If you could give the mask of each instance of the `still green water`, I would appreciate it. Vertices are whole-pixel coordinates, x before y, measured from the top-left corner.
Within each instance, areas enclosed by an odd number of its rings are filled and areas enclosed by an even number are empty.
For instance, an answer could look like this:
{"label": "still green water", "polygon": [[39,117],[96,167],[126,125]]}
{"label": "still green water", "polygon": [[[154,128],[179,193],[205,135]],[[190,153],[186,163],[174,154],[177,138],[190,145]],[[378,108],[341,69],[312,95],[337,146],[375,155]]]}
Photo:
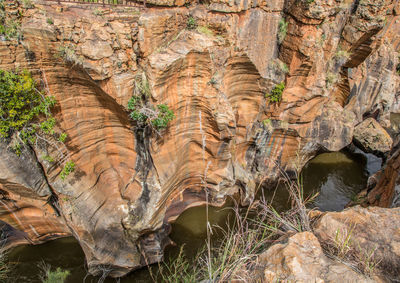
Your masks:
{"label": "still green water", "polygon": [[[309,195],[320,192],[313,205],[324,211],[339,211],[365,186],[369,174],[376,172],[380,167],[380,159],[360,152],[351,154],[344,152],[321,153],[306,165],[302,173],[302,177],[305,195]],[[9,258],[12,268],[10,275],[11,282],[21,282],[32,283],[41,282],[39,277],[40,273],[39,263],[43,261],[55,268],[59,267],[69,270],[71,274],[67,279],[66,283],[85,282],[97,282],[99,279],[87,275],[84,262],[84,255],[77,241],[73,237],[55,240],[38,246],[20,246],[10,251]],[[189,256],[195,254],[204,244],[206,237],[206,208],[203,206],[191,208],[182,213],[172,226],[171,239],[178,245],[166,249],[165,258],[173,258],[179,250],[180,246],[185,245],[185,250]],[[279,186],[275,189],[263,191],[265,198],[272,200],[274,205],[279,211],[289,208],[288,195],[283,186]],[[221,208],[209,207],[209,218],[212,225],[226,226],[227,219],[232,212],[228,204]],[[130,274],[118,282],[153,282],[146,267]],[[108,279],[104,282],[116,282],[116,279]]]}

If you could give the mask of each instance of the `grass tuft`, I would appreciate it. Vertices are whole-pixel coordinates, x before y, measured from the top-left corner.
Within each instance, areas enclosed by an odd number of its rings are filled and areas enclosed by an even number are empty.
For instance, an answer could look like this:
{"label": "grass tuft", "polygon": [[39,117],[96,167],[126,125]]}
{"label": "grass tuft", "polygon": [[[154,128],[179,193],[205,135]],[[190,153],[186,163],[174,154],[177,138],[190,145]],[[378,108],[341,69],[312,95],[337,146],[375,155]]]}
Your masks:
{"label": "grass tuft", "polygon": [[63,270],[59,267],[55,270],[51,271],[51,266],[46,264],[43,261],[39,266],[42,271],[41,277],[41,281],[44,283],[64,283],[67,277],[69,276],[70,272],[67,270]]}

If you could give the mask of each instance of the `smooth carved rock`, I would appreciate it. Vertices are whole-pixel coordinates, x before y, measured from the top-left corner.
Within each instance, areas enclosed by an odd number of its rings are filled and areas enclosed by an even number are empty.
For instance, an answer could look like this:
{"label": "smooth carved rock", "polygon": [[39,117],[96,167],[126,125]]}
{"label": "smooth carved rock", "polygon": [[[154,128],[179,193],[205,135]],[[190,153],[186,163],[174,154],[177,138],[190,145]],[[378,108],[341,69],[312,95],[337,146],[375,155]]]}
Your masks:
{"label": "smooth carved rock", "polygon": [[272,246],[258,257],[257,264],[263,268],[263,278],[262,282],[338,282],[377,282],[356,272],[342,263],[336,262],[326,257],[317,238],[310,232],[302,232],[294,235],[289,238],[286,243],[280,243]]}
{"label": "smooth carved rock", "polygon": [[350,234],[350,246],[362,259],[367,255],[373,254],[372,260],[378,264],[377,269],[382,271],[383,275],[397,279],[400,272],[400,208],[388,208],[372,207],[364,208],[357,206],[343,210],[342,212],[336,212],[320,213],[320,216],[315,226],[314,232],[322,242],[334,242],[338,234],[342,237]]}
{"label": "smooth carved rock", "polygon": [[368,118],[361,123],[355,127],[354,134],[354,138],[357,143],[360,144],[363,150],[369,152],[380,152],[384,153],[390,151],[392,147],[393,142],[390,136],[376,120],[372,118]]}

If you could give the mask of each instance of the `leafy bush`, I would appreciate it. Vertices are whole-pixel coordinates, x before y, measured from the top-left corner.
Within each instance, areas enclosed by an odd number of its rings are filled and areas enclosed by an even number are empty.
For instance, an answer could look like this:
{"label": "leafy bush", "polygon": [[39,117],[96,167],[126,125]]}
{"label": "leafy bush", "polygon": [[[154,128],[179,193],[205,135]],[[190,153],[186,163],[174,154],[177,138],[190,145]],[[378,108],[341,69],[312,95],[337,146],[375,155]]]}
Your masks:
{"label": "leafy bush", "polygon": [[134,94],[128,102],[127,108],[131,111],[129,115],[137,124],[137,126],[143,128],[149,125],[155,128],[153,129],[159,130],[167,128],[169,122],[173,120],[175,116],[172,110],[165,104],[160,104],[155,107],[148,102],[148,98],[150,97],[150,88],[146,78],[144,75],[136,77],[135,90]]}
{"label": "leafy bush", "polygon": [[28,137],[37,131],[37,125],[35,126],[29,127],[31,122],[39,115],[42,114],[49,118],[40,124],[40,128],[48,132],[54,127],[55,121],[51,116],[49,108],[55,105],[56,102],[54,97],[43,97],[41,93],[35,88],[35,83],[28,71],[17,73],[0,70],[0,138],[6,138],[16,131],[21,131],[22,134]]}
{"label": "leafy bush", "polygon": [[191,15],[188,19],[187,24],[187,29],[192,30],[197,28],[197,22]]}
{"label": "leafy bush", "polygon": [[61,133],[58,138],[58,142],[59,141],[63,143],[64,143],[67,137],[67,134],[65,133]]}
{"label": "leafy bush", "polygon": [[61,179],[64,180],[65,180],[68,175],[73,172],[74,172],[76,164],[72,161],[67,161],[65,165],[60,174]]}
{"label": "leafy bush", "polygon": [[285,37],[286,37],[288,24],[285,20],[284,18],[281,18],[279,22],[279,27],[278,38],[278,42],[281,43],[282,43]]}
{"label": "leafy bush", "polygon": [[[49,96],[45,96],[44,92],[37,90],[35,82],[28,71],[15,72],[0,70],[0,140],[10,141],[12,136],[16,135],[10,146],[18,156],[22,153],[22,146],[28,144],[33,145],[37,145],[39,141],[56,149],[61,157],[60,160],[65,160],[64,155],[60,147],[60,144],[65,147],[63,143],[67,136],[65,133],[56,133],[55,129],[56,121],[50,110],[56,103],[55,97]],[[64,167],[61,177],[64,180],[66,176],[74,170],[75,165],[72,161],[68,161]],[[48,161],[55,158],[49,156],[42,159]]]}
{"label": "leafy bush", "polygon": [[162,105],[157,105],[158,111],[158,116],[154,119],[151,122],[153,126],[157,129],[162,129],[167,128],[169,122],[172,121],[175,116],[172,110],[170,110],[168,106],[165,104],[160,104]]}
{"label": "leafy bush", "polygon": [[51,25],[55,23],[54,22],[52,18],[48,18],[47,17],[46,22]]}
{"label": "leafy bush", "polygon": [[280,102],[282,98],[282,94],[285,88],[285,84],[282,80],[282,82],[276,85],[275,86],[272,90],[271,93],[266,95],[266,99],[267,97],[271,103],[276,103]]}

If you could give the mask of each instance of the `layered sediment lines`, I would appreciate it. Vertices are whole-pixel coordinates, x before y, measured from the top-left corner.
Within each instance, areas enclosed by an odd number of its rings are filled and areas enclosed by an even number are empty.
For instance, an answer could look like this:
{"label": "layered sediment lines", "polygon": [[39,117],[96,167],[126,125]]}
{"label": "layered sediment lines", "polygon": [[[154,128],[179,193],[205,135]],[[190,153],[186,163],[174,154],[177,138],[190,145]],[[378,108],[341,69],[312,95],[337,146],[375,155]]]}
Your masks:
{"label": "layered sediment lines", "polygon": [[[38,78],[46,78],[50,93],[59,101],[54,113],[60,129],[68,134],[65,151],[76,164],[76,171],[63,182],[59,176],[61,168],[42,159],[43,148],[32,146],[18,158],[2,141],[0,164],[1,220],[8,224],[16,243],[39,243],[46,239],[69,235],[78,239],[85,253],[90,273],[120,276],[138,267],[161,260],[163,247],[168,243],[168,222],[175,220],[184,209],[209,201],[213,204],[222,204],[227,196],[237,195],[244,205],[252,200],[258,185],[267,186],[278,178],[278,166],[294,172],[321,150],[339,150],[352,143],[354,127],[368,117],[373,117],[391,134],[398,132],[390,117],[399,112],[399,78],[396,72],[398,61],[399,33],[398,3],[389,1],[382,3],[314,0],[311,4],[306,1],[273,1],[211,1],[210,5],[196,4],[183,6],[186,1],[146,1],[154,6],[146,9],[128,8],[111,9],[94,6],[65,5],[61,7],[38,2],[34,9],[23,9],[21,42],[0,40],[0,68],[10,70],[18,68],[27,68]],[[148,80],[153,104],[168,104],[176,118],[159,134],[138,130],[129,118],[126,106],[133,93],[137,75],[144,72]],[[272,103],[264,96],[284,79],[286,86],[280,103]],[[71,49],[73,57],[67,63],[60,56],[60,50]],[[187,28],[188,17],[193,17],[199,27],[192,29]],[[285,38],[279,23],[284,18],[288,24]]]}

